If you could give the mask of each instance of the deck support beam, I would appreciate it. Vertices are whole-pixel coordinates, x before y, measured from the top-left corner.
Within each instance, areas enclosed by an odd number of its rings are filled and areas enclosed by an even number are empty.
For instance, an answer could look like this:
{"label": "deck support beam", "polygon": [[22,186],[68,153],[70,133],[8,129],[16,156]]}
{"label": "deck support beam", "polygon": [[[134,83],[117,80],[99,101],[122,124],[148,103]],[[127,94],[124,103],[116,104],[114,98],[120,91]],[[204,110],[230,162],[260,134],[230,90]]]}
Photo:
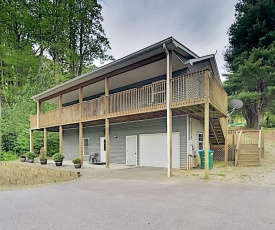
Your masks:
{"label": "deck support beam", "polygon": [[110,148],[109,133],[109,118],[106,118],[105,121],[105,130],[106,146],[106,168],[109,168],[110,161],[109,158]]}
{"label": "deck support beam", "polygon": [[30,130],[30,152],[33,152],[34,150],[34,130]]}
{"label": "deck support beam", "polygon": [[63,127],[61,126],[59,126],[59,152],[62,153],[63,153]]}
{"label": "deck support beam", "polygon": [[79,124],[79,157],[81,161],[82,166],[83,164],[83,124],[81,121]]}
{"label": "deck support beam", "polygon": [[166,106],[167,114],[167,155],[168,159],[167,172],[167,177],[171,177],[172,175],[172,115],[171,102],[172,82],[172,50],[168,51],[165,44],[164,43],[163,47],[165,51],[166,55],[167,64],[166,69],[167,69],[166,78],[166,102],[167,108]]}
{"label": "deck support beam", "polygon": [[204,119],[204,151],[205,157],[205,179],[208,180],[209,178],[209,148],[210,150],[209,143],[209,126],[210,118],[209,113],[210,101],[209,82],[209,75],[210,77],[209,70],[207,72],[206,70],[204,74],[205,86],[205,100]]}
{"label": "deck support beam", "polygon": [[47,155],[47,130],[48,129],[44,128],[44,151],[46,157]]}
{"label": "deck support beam", "polygon": [[225,119],[224,125],[225,123],[224,128],[225,132],[224,133],[225,145],[225,149],[224,164],[226,168],[228,165],[228,117],[225,117],[221,119]]}
{"label": "deck support beam", "polygon": [[[105,129],[106,147],[106,168],[109,168],[110,162],[110,148],[109,131],[109,118],[105,118]],[[105,80],[105,114],[109,114],[109,78],[106,77]]]}

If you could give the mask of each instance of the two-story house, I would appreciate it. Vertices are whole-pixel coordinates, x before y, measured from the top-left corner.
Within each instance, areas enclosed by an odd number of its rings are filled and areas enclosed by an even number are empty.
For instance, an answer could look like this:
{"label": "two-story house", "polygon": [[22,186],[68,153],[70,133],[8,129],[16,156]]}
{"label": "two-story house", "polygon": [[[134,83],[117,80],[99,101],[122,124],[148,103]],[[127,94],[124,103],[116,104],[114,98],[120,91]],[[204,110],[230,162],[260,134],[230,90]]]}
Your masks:
{"label": "two-story house", "polygon": [[[60,151],[64,154],[66,159],[71,159],[79,156],[85,162],[91,154],[98,153],[97,160],[101,162],[106,162],[106,168],[111,163],[142,166],[167,167],[169,177],[172,168],[183,169],[188,169],[188,155],[200,149],[208,150],[210,144],[227,146],[227,95],[221,85],[221,81],[214,55],[200,57],[173,38],[171,37],[166,39],[99,68],[93,71],[70,80],[32,97],[37,103],[37,114],[31,117],[30,147],[33,151],[33,130],[44,131],[44,144],[46,149],[47,143],[46,132],[59,132],[60,140]],[[45,102],[57,104],[59,108],[55,110],[43,113],[40,106]],[[227,151],[225,146],[225,156]]]}

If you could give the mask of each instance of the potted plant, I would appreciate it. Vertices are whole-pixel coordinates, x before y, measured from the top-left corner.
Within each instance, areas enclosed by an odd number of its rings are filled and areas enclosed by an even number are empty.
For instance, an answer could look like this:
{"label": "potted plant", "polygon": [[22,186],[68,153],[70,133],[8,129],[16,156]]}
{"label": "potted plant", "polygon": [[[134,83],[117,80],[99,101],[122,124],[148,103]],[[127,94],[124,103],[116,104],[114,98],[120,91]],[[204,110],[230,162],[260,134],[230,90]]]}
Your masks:
{"label": "potted plant", "polygon": [[29,153],[26,153],[27,160],[29,163],[33,163],[34,161],[35,156],[36,158],[36,154],[32,152],[27,152]]}
{"label": "potted plant", "polygon": [[40,154],[40,161],[41,165],[43,165],[47,164],[47,160],[46,153],[45,151],[41,151]]}
{"label": "potted plant", "polygon": [[80,158],[76,158],[71,161],[74,163],[75,168],[81,168],[81,159]]}
{"label": "potted plant", "polygon": [[21,156],[20,154],[20,162],[25,162],[26,161],[26,157],[23,153]]}
{"label": "potted plant", "polygon": [[62,166],[63,161],[64,157],[65,156],[61,153],[55,153],[52,157],[52,158],[55,162],[56,166]]}

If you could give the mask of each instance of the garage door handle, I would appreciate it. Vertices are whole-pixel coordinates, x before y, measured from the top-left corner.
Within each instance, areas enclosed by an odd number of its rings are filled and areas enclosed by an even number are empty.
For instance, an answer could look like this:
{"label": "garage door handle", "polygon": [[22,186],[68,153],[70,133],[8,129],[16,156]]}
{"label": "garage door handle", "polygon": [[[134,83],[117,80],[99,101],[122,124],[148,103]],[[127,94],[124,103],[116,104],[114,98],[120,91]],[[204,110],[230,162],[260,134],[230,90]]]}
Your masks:
{"label": "garage door handle", "polygon": [[135,152],[135,154],[136,154],[136,153]]}

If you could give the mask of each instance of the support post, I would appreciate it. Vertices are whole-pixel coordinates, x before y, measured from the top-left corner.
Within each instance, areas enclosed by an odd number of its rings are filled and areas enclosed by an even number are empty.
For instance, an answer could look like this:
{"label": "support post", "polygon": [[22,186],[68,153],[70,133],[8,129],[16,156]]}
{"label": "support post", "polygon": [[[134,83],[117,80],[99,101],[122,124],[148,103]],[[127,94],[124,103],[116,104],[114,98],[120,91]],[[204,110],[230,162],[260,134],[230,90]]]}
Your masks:
{"label": "support post", "polygon": [[109,132],[109,118],[107,118],[107,117],[109,113],[109,78],[105,78],[105,117],[106,115],[105,122],[105,129],[106,147],[106,168],[109,168],[110,160],[110,149]]}
{"label": "support post", "polygon": [[209,139],[209,118],[210,120],[209,111],[209,104],[210,100],[209,87],[209,70],[206,70],[204,73],[205,85],[205,101],[204,120],[204,142],[205,160],[205,179],[208,180],[209,178]]}
{"label": "support post", "polygon": [[63,127],[61,126],[59,126],[59,152],[62,153],[63,153]]}
{"label": "support post", "polygon": [[105,130],[106,146],[106,168],[109,168],[110,161],[109,160],[110,144],[109,137],[109,118],[105,118]]}
{"label": "support post", "polygon": [[30,130],[30,152],[33,152],[34,150],[34,130]]}
{"label": "support post", "polygon": [[228,117],[223,118],[225,119],[224,126],[225,124],[224,131],[225,145],[225,149],[224,164],[226,168],[228,165]]}
{"label": "support post", "polygon": [[81,121],[79,124],[79,157],[81,161],[82,166],[83,164],[83,124]]}
{"label": "support post", "polygon": [[45,156],[47,156],[47,130],[48,129],[44,128],[44,148]]}
{"label": "support post", "polygon": [[167,113],[167,149],[168,161],[168,165],[167,176],[170,177],[172,176],[172,117],[171,102],[172,80],[172,51],[167,51],[166,47],[165,46],[167,57],[167,67],[166,86],[166,99],[167,109],[166,107]]}

